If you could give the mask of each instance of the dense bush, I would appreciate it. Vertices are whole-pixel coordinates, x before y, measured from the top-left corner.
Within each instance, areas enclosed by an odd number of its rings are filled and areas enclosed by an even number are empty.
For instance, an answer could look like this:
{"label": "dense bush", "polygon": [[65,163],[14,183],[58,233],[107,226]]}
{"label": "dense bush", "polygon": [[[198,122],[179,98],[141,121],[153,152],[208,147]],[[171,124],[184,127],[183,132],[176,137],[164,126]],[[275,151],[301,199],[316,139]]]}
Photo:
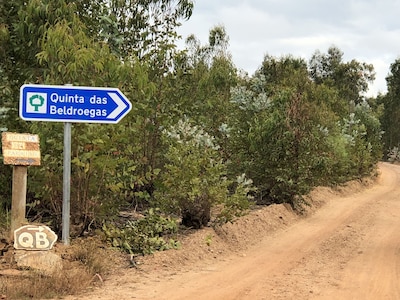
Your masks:
{"label": "dense bush", "polygon": [[[199,229],[214,220],[217,224],[231,221],[247,211],[254,195],[259,204],[288,202],[295,207],[298,200],[313,187],[320,184],[336,184],[365,175],[372,171],[381,154],[381,130],[376,106],[363,95],[374,76],[372,66],[354,61],[342,62],[343,53],[333,46],[326,54],[316,53],[308,64],[302,58],[266,56],[259,69],[250,77],[237,71],[228,52],[229,38],[222,26],[211,29],[209,43],[203,46],[194,36],[188,38],[186,51],[177,51],[176,44],[178,22],[191,16],[193,1],[143,1],[134,6],[121,6],[119,1],[69,1],[32,0],[0,2],[0,130],[37,133],[41,139],[42,166],[29,169],[28,192],[29,220],[46,222],[57,231],[61,231],[63,124],[39,122],[26,122],[18,118],[18,98],[20,85],[28,83],[119,87],[133,104],[131,113],[116,125],[73,124],[72,137],[71,222],[74,236],[105,225],[112,243],[132,252],[150,252],[167,246],[160,239],[161,232],[144,225],[149,219],[164,228],[166,220],[149,212],[144,220],[117,227],[114,222],[121,208],[134,208],[141,211],[157,208],[180,217],[184,225]],[[388,120],[398,119],[397,105],[399,64],[394,64],[390,78],[389,96],[380,99],[387,110],[379,113],[384,119],[386,147],[398,147],[397,129]],[[3,165],[0,169],[0,214],[8,215],[11,199],[11,168]],[[133,240],[140,228],[145,226],[143,241]],[[148,243],[147,238],[156,243],[148,248],[134,245]]]}
{"label": "dense bush", "polygon": [[[276,89],[267,83],[265,75],[261,72],[243,82],[242,86],[234,87],[231,92],[231,100],[235,107],[229,125],[231,158],[233,162],[232,168],[247,173],[258,189],[257,199],[258,203],[279,203],[288,202],[295,208],[298,200],[312,188],[320,184],[336,184],[369,174],[380,157],[381,150],[380,141],[381,136],[380,125],[367,103],[348,106],[354,108],[354,112],[349,112],[348,117],[341,118],[335,111],[327,112],[321,109],[320,99],[316,99],[316,95],[323,93],[329,97],[330,101],[336,101],[336,98],[306,79],[299,77],[298,65],[296,61],[290,64],[287,58],[280,62],[275,60],[274,65],[285,64],[282,68],[293,68],[293,81],[283,80],[283,85]],[[266,63],[261,70],[265,73]],[[276,66],[276,69],[288,75]]]}
{"label": "dense bush", "polygon": [[198,126],[192,126],[188,120],[180,120],[177,125],[165,131],[165,143],[169,144],[166,159],[165,169],[161,174],[161,185],[155,196],[155,203],[166,211],[179,214],[182,218],[182,224],[189,227],[200,228],[207,225],[211,219],[212,209],[220,205],[222,210],[215,216],[217,222],[230,221],[236,216],[241,215],[250,205],[251,180],[246,180],[243,174],[235,183],[227,177],[227,168],[224,163],[219,152],[219,146],[215,144],[214,139]]}
{"label": "dense bush", "polygon": [[[143,218],[133,221],[128,220],[126,223],[119,225],[116,223],[105,223],[102,228],[106,241],[112,246],[123,250],[131,254],[150,254],[156,251],[161,251],[179,247],[179,243],[170,236],[177,233],[178,227],[177,222],[171,218],[161,216],[157,210],[149,209]],[[165,236],[169,236],[167,240],[165,240]]]}

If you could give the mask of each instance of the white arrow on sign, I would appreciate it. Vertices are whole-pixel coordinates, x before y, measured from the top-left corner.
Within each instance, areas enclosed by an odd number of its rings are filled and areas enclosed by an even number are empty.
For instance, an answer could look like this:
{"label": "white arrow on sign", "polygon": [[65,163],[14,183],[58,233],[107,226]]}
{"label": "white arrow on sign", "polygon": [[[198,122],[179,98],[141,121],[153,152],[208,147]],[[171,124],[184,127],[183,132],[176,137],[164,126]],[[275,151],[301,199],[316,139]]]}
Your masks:
{"label": "white arrow on sign", "polygon": [[27,228],[27,230],[32,231],[37,231],[41,232],[44,231],[44,227],[39,225],[40,226],[36,227]]}
{"label": "white arrow on sign", "polygon": [[108,115],[107,118],[112,119],[117,117],[127,106],[116,93],[108,93],[108,94],[114,101],[117,105],[117,108]]}

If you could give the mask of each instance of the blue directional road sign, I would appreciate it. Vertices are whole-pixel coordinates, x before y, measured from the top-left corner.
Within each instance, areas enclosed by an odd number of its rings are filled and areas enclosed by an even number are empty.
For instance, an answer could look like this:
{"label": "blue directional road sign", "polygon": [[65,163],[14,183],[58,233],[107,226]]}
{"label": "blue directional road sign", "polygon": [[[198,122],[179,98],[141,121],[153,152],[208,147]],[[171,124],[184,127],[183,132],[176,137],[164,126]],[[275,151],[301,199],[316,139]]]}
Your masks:
{"label": "blue directional road sign", "polygon": [[23,120],[32,121],[74,122],[89,123],[108,123],[112,124],[117,123],[131,110],[132,105],[119,89],[115,88],[94,87],[46,85],[24,84],[20,90],[20,116]]}

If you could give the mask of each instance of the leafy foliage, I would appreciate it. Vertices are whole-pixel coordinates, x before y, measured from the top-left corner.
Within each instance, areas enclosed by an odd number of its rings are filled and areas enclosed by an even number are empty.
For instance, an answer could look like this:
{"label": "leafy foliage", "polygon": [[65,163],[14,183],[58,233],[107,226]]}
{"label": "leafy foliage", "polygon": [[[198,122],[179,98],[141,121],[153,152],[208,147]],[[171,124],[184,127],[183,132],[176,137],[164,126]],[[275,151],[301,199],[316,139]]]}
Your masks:
{"label": "leafy foliage", "polygon": [[341,109],[345,109],[352,103],[361,103],[364,99],[364,94],[368,88],[368,83],[373,81],[375,78],[375,74],[373,70],[373,66],[369,64],[359,62],[355,60],[348,62],[343,62],[343,57],[344,53],[336,47],[333,46],[328,49],[328,54],[323,54],[319,51],[315,52],[310,61],[310,75],[316,84],[325,84],[338,90],[339,96],[345,105]]}
{"label": "leafy foliage", "polygon": [[[303,194],[318,184],[336,184],[365,175],[372,171],[382,152],[381,137],[383,124],[385,151],[399,147],[399,136],[396,121],[399,117],[399,60],[393,64],[388,79],[388,94],[371,100],[364,97],[368,84],[375,78],[372,65],[354,60],[345,63],[341,50],[332,46],[325,54],[317,50],[308,63],[304,59],[287,56],[277,58],[267,55],[253,76],[243,75],[236,69],[229,52],[229,38],[223,25],[210,29],[208,42],[203,46],[195,36],[188,37],[185,51],[176,50],[177,27],[192,14],[194,2],[187,0],[115,0],[81,1],[63,0],[17,0],[0,2],[0,130],[38,133],[41,141],[42,166],[31,168],[28,192],[29,220],[47,222],[60,232],[62,199],[62,125],[57,123],[25,122],[18,118],[19,87],[24,83],[63,84],[119,87],[133,103],[132,112],[117,125],[73,124],[72,136],[71,224],[75,236],[102,226],[111,244],[133,253],[146,253],[176,245],[162,240],[163,232],[175,232],[176,222],[153,211],[157,206],[164,212],[180,216],[184,225],[199,228],[214,220],[216,225],[230,221],[246,212],[254,195],[259,204],[288,202],[295,207]],[[0,164],[0,214],[6,216],[10,209],[11,189],[11,168]],[[148,212],[145,218],[119,227],[114,222],[121,208],[135,209]]]}
{"label": "leafy foliage", "polygon": [[341,122],[339,116],[345,112],[333,110],[336,106],[324,100],[337,101],[337,95],[325,86],[309,80],[306,65],[300,60],[285,56],[279,60],[266,56],[265,60],[258,72],[251,78],[244,80],[242,85],[232,89],[232,102],[237,106],[229,125],[232,137],[229,141],[233,168],[238,168],[250,176],[259,190],[258,203],[278,203],[287,202],[296,208],[298,200],[313,187],[319,184],[337,183],[369,173],[380,156],[380,125],[378,119],[371,114],[371,109],[365,101],[354,107],[349,119],[344,117]]}
{"label": "leafy foliage", "polygon": [[387,153],[393,149],[399,147],[400,143],[400,138],[399,129],[397,125],[400,120],[400,105],[399,101],[400,89],[400,59],[396,59],[390,66],[390,72],[386,79],[388,88],[388,93],[385,95],[381,95],[378,100],[384,107],[384,111],[381,117],[382,128],[384,132],[383,138],[385,151]]}
{"label": "leafy foliage", "polygon": [[240,215],[249,207],[250,203],[248,198],[252,182],[241,176],[231,196],[229,190],[233,182],[226,177],[227,169],[218,152],[219,146],[214,143],[214,139],[202,129],[192,125],[186,120],[180,122],[169,130],[165,132],[166,142],[170,145],[166,154],[167,162],[161,177],[162,186],[156,195],[157,203],[170,212],[179,213],[182,217],[182,224],[189,227],[200,228],[207,225],[211,219],[211,209],[217,205],[223,205],[221,213],[217,216],[217,220],[231,221],[236,216]]}
{"label": "leafy foliage", "polygon": [[168,217],[161,216],[157,210],[149,209],[144,217],[135,221],[128,221],[120,227],[112,223],[108,224],[106,223],[101,227],[107,241],[114,247],[119,248],[131,254],[150,254],[156,251],[178,248],[180,243],[172,239],[165,241],[164,236],[177,233],[178,227],[176,221]]}

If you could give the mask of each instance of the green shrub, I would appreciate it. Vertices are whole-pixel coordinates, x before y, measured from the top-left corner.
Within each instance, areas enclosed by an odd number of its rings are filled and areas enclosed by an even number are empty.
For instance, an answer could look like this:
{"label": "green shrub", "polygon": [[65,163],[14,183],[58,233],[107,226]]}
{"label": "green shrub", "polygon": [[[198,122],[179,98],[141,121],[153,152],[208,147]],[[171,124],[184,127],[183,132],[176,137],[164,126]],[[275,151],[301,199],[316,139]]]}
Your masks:
{"label": "green shrub", "polygon": [[106,241],[114,247],[119,248],[131,254],[150,254],[156,251],[161,251],[180,247],[179,243],[173,239],[165,240],[164,236],[175,234],[178,230],[177,222],[171,218],[161,216],[157,210],[149,209],[145,217],[134,221],[128,221],[120,227],[114,223],[103,224],[103,229]]}
{"label": "green shrub", "polygon": [[236,183],[228,178],[226,166],[220,157],[219,148],[214,142],[214,138],[209,135],[200,127],[191,125],[187,120],[181,121],[164,134],[165,142],[169,144],[166,156],[167,162],[161,176],[161,188],[155,193],[156,205],[163,208],[167,211],[179,214],[182,218],[182,225],[198,229],[210,223],[212,207],[221,206],[222,210],[216,217],[219,222],[230,221],[236,216],[240,215],[250,206],[249,197],[252,181],[245,179],[243,174]]}

